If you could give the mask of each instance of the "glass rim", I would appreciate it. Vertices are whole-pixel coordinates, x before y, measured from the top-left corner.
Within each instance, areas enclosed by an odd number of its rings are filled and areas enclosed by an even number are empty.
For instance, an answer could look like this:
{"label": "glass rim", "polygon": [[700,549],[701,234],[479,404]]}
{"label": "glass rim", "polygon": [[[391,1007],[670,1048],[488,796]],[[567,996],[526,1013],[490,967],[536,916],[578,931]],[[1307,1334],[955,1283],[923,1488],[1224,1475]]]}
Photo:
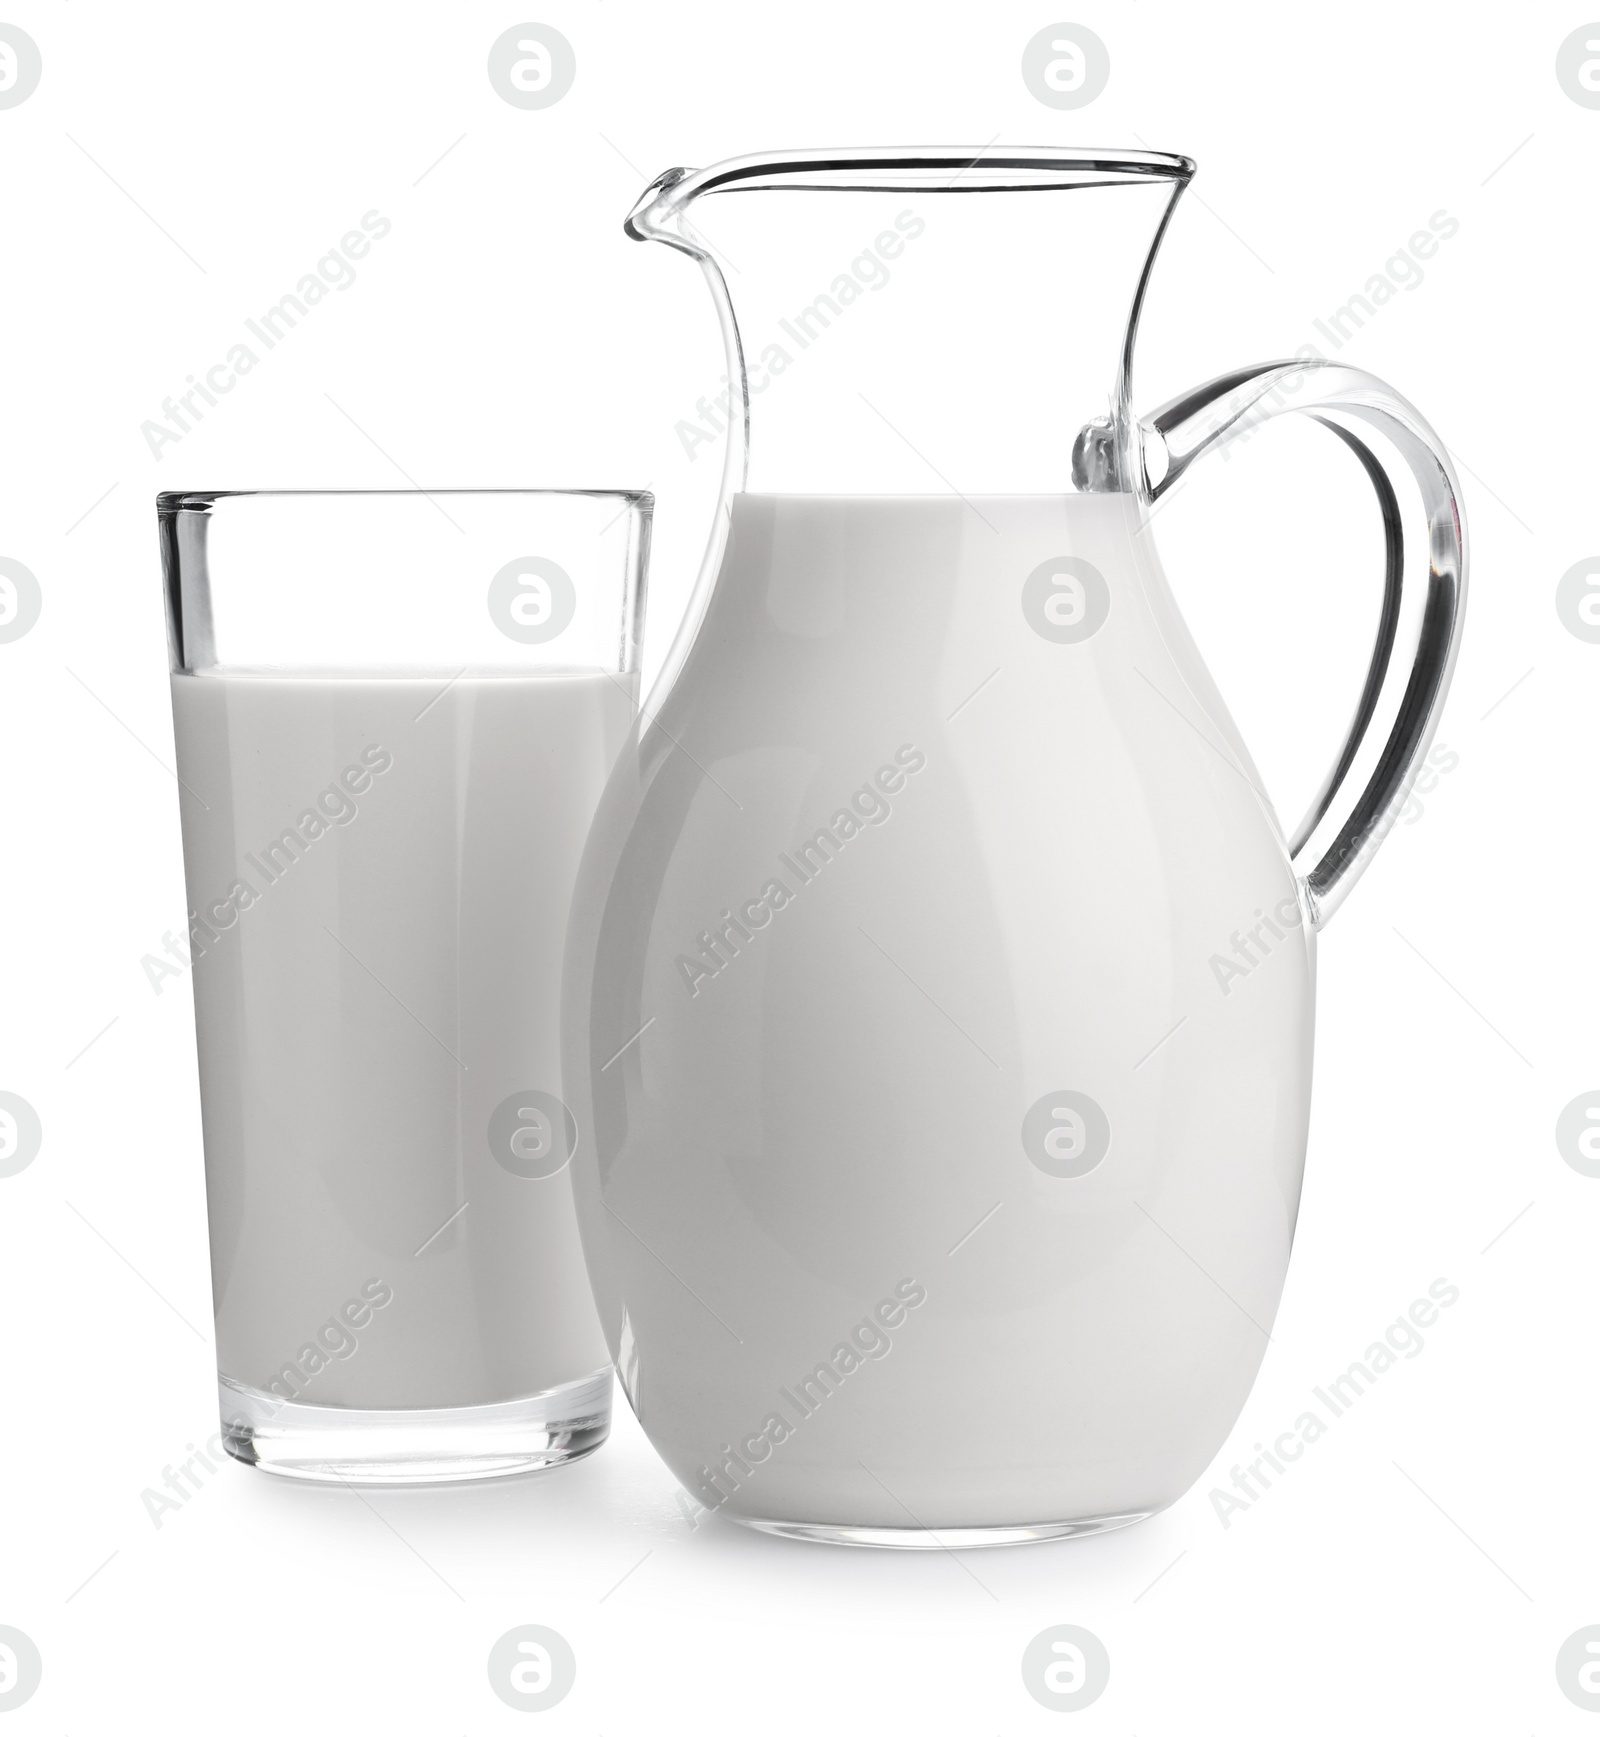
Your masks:
{"label": "glass rim", "polygon": [[698,169],[675,167],[652,180],[625,220],[624,230],[633,240],[657,239],[663,222],[703,195],[745,191],[863,191],[962,194],[1007,191],[1068,191],[1092,187],[1166,182],[1181,190],[1196,172],[1197,164],[1187,156],[1159,151],[1052,146],[994,148],[989,146],[814,149],[764,152],[726,159]]}
{"label": "glass rim", "polygon": [[653,509],[656,499],[650,489],[606,488],[452,488],[434,489],[326,488],[310,489],[239,489],[160,491],[156,498],[158,514],[167,517],[185,511],[204,511],[217,501],[241,498],[304,498],[308,499],[393,497],[430,500],[436,497],[502,496],[623,501],[647,513]]}

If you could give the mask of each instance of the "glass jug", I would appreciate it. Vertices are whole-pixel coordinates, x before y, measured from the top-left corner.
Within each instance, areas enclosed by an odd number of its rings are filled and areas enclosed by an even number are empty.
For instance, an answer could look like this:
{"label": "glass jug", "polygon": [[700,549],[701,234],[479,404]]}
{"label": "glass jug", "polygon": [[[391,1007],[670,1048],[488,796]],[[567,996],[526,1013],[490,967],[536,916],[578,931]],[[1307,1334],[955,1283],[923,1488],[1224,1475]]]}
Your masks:
{"label": "glass jug", "polygon": [[[580,878],[565,967],[564,1075],[581,1135],[573,1173],[588,1266],[621,1380],[651,1441],[701,1503],[764,1531],[843,1542],[912,1545],[1005,1543],[1102,1530],[1162,1509],[1197,1479],[1237,1419],[1262,1357],[1286,1272],[1305,1156],[1311,1076],[1315,939],[1391,825],[1431,740],[1455,658],[1466,575],[1459,491],[1445,449],[1413,407],[1374,378],[1328,362],[1274,362],[1221,377],[1141,419],[1130,396],[1134,334],[1160,237],[1195,166],[1180,156],[1042,150],[797,152],[666,172],[646,191],[626,229],[697,259],[711,286],[727,348],[728,468],[704,569],[678,640],[603,797]],[[1374,485],[1386,530],[1387,574],[1378,639],[1345,744],[1312,808],[1288,841],[1177,611],[1148,533],[1150,511],[1198,457],[1286,409],[1309,412],[1354,450]]]}

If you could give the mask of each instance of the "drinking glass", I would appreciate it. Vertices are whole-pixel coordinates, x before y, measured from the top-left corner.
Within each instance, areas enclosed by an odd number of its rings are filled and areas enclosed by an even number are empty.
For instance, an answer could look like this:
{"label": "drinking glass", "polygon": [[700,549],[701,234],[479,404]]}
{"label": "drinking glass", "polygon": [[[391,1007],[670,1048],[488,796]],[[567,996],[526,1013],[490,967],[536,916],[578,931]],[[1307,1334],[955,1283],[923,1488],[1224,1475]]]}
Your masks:
{"label": "drinking glass", "polygon": [[158,497],[171,649],[172,691],[188,902],[187,945],[173,937],[172,968],[193,973],[224,1445],[240,1461],[299,1478],[403,1483],[490,1476],[562,1463],[594,1450],[609,1430],[611,1373],[582,1262],[567,1167],[578,1131],[563,1102],[558,1043],[560,972],[569,904],[594,805],[635,715],[651,497],[638,491],[181,492]]}

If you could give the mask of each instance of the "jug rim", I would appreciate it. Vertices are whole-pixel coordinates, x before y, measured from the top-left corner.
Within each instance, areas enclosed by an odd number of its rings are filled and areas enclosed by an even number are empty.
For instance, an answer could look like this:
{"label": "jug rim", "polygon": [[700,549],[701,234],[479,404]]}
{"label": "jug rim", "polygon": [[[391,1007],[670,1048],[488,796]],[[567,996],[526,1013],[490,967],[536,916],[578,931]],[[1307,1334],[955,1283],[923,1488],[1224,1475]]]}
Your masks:
{"label": "jug rim", "polygon": [[659,222],[703,194],[725,191],[920,191],[934,193],[967,193],[983,191],[1049,191],[1163,180],[1185,185],[1197,170],[1194,160],[1184,155],[1144,150],[1108,150],[1048,146],[994,150],[987,147],[878,147],[770,151],[726,159],[699,169],[673,167],[654,179],[626,218],[624,231],[635,240],[659,239]]}

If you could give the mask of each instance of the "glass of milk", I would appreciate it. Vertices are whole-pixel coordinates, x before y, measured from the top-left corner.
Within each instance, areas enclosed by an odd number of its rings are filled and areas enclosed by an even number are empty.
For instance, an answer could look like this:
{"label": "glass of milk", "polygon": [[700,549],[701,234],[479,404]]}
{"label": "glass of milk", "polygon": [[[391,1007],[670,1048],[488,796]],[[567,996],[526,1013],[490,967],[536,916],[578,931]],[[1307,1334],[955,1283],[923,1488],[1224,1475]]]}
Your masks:
{"label": "glass of milk", "polygon": [[382,1483],[486,1477],[559,1464],[596,1449],[608,1432],[612,1378],[577,1239],[568,1167],[578,1130],[563,1101],[558,1030],[562,949],[578,864],[602,785],[634,723],[652,497],[639,491],[191,492],[159,496],[200,1076],[223,1438],[235,1458],[292,1477]]}

